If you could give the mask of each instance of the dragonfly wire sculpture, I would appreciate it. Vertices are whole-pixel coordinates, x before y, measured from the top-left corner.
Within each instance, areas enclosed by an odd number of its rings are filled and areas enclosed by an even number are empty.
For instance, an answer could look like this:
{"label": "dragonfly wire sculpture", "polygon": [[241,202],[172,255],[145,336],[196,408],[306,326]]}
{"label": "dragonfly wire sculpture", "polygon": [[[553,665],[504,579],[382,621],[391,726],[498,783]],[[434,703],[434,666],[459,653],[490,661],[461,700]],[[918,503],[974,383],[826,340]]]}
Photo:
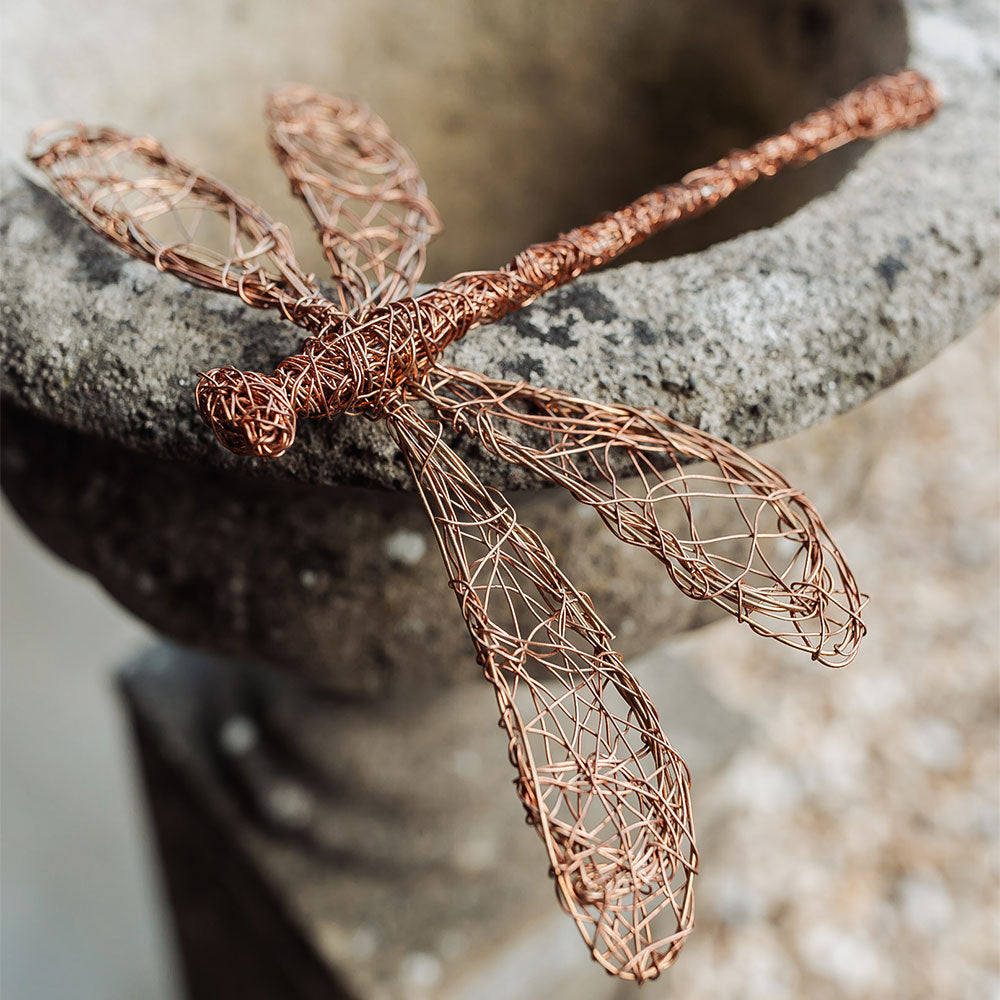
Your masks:
{"label": "dragonfly wire sculpture", "polygon": [[[518,522],[506,498],[477,480],[446,439],[461,430],[491,452],[567,489],[623,541],[649,550],[686,595],[718,605],[758,631],[834,667],[850,662],[865,631],[860,614],[866,599],[812,504],[772,468],[719,439],[649,409],[588,401],[566,393],[449,367],[438,360],[443,350],[474,327],[493,322],[544,293],[610,261],[665,227],[708,210],[757,179],[852,141],[923,123],[935,112],[938,98],[926,78],[909,71],[874,79],[776,135],[548,242],[530,246],[500,270],[462,273],[417,296],[413,292],[439,221],[417,167],[381,120],[363,105],[290,84],[273,94],[268,108],[271,147],[314,221],[335,280],[335,299],[328,299],[295,260],[288,234],[257,205],[167,153],[154,139],[80,125],[43,126],[32,135],[28,156],[48,175],[56,191],[98,231],[135,256],[201,287],[237,294],[252,307],[275,308],[309,333],[300,353],[281,361],[272,376],[223,366],[200,375],[196,406],[221,443],[238,454],[276,459],[293,443],[297,417],[348,414],[384,421],[407,462],[429,517],[484,674],[494,687],[520,802],[545,845],[560,901],[575,921],[594,958],[609,972],[640,982],[656,976],[674,960],[693,925],[693,880],[697,867],[687,767],[662,733],[656,709],[614,649],[612,635],[585,594],[563,575],[542,539]],[[737,527],[720,534],[698,528],[719,504],[732,509]],[[680,507],[686,531],[671,531],[660,523],[661,511]]]}

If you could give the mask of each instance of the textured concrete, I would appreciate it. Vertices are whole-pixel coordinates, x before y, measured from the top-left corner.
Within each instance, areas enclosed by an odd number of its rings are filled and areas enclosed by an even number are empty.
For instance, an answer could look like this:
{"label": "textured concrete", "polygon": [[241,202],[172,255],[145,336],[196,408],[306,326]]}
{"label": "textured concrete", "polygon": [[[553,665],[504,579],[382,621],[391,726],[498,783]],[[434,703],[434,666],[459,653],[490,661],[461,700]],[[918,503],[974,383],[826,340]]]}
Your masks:
{"label": "textured concrete", "polygon": [[[41,188],[9,173],[1,243],[8,275],[0,299],[4,324],[5,490],[34,529],[56,551],[93,574],[125,605],[169,635],[204,648],[286,666],[347,694],[383,694],[470,677],[467,638],[440,571],[433,536],[415,498],[385,491],[407,481],[384,429],[360,419],[308,424],[290,455],[267,466],[235,458],[219,448],[192,409],[194,372],[223,361],[264,368],[297,346],[298,330],[228,297],[191,288],[109,247]],[[788,174],[790,180],[839,186],[777,224],[685,257],[626,266],[554,293],[497,327],[474,332],[452,355],[470,367],[562,386],[595,397],[650,403],[742,442],[782,436],[855,404],[924,361],[967,326],[997,289],[995,159],[974,170],[972,139],[993,121],[986,94],[977,89],[993,64],[970,32],[978,6],[915,15],[916,62],[940,80],[947,102],[939,120],[913,133],[890,137],[857,161],[837,157]],[[712,609],[680,599],[647,554],[621,545],[563,493],[523,493],[518,508],[616,630],[625,656],[708,619]],[[852,4],[821,25],[802,16],[780,47],[804,57],[784,63],[785,84],[797,80],[796,100],[815,101],[866,71],[894,66],[906,40],[897,10]],[[861,492],[866,471],[887,433],[856,418],[777,448],[769,457],[833,519]],[[508,486],[526,485],[525,476],[464,442],[462,450],[485,479]],[[784,90],[761,66],[747,67],[774,115],[791,116]],[[756,189],[786,209],[817,189],[779,186]],[[824,36],[833,61],[808,61],[809,25]],[[759,222],[749,201],[726,225]],[[693,156],[709,137],[682,132]],[[710,51],[710,35],[693,34],[695,51]],[[868,17],[881,29],[861,43]],[[413,647],[436,652],[413,663]]]}
{"label": "textured concrete", "polygon": [[[191,465],[139,454],[112,442],[98,442],[8,407],[2,422],[4,492],[33,531],[53,550],[96,578],[125,606],[166,635],[205,649],[283,666],[343,694],[367,697],[407,693],[478,677],[466,628],[449,589],[430,522],[415,495],[349,487],[320,487],[240,476],[210,467],[193,479]],[[569,578],[588,593],[618,636],[616,647],[627,658],[645,651],[656,641],[719,616],[713,605],[686,599],[646,550],[622,544],[593,512],[562,491],[522,491],[513,495],[520,520],[541,533]],[[857,411],[768,447],[760,455],[780,468],[831,517],[844,516],[862,493],[871,464],[894,429],[891,420]],[[702,530],[721,535],[742,529],[727,505],[711,521],[701,518]],[[683,530],[679,509],[662,514],[664,525]]]}
{"label": "textured concrete", "polygon": [[[982,145],[999,127],[992,75],[1000,64],[988,34],[979,31],[984,5],[972,1],[945,9],[913,8],[914,64],[939,82],[946,102],[939,118],[924,128],[877,143],[838,186],[780,223],[696,254],[597,274],[545,298],[504,323],[476,332],[451,352],[451,361],[492,374],[523,377],[597,398],[651,404],[744,445],[786,435],[852,407],[921,365],[973,323],[1000,291],[999,163]],[[185,287],[105,245],[48,195],[8,172],[4,205],[4,391],[11,401],[71,427],[161,455],[232,467],[237,461],[218,448],[193,411],[191,391],[196,371],[222,362],[263,369],[296,346],[297,334],[290,326],[232,300]],[[311,483],[404,486],[407,474],[381,428],[357,419],[307,427],[288,456],[255,471]],[[476,454],[475,468],[497,486],[523,485],[524,474]]]}

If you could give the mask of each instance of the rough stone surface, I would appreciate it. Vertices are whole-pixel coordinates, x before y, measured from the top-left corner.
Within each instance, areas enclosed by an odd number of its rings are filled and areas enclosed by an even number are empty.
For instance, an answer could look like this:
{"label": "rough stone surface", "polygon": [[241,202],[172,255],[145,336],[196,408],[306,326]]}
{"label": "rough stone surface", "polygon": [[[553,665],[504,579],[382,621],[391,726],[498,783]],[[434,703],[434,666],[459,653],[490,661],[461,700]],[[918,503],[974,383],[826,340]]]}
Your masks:
{"label": "rough stone surface", "polygon": [[[329,689],[358,698],[432,688],[477,677],[469,638],[444,572],[431,526],[418,498],[412,494],[350,487],[313,486],[242,476],[208,466],[195,477],[189,464],[138,454],[116,443],[91,439],[7,406],[3,418],[2,475],[6,494],[33,532],[52,549],[99,580],[118,601],[168,636],[213,651],[283,666]],[[699,625],[721,613],[708,603],[688,600],[669,580],[661,564],[645,551],[620,542],[594,513],[561,490],[513,493],[519,519],[540,533],[571,580],[588,593],[616,633],[619,652],[630,658],[666,635]],[[831,517],[842,516],[854,506],[883,440],[895,433],[892,413],[866,406],[786,441],[766,445],[760,456],[780,468]],[[701,519],[702,530],[721,536],[743,528],[728,505],[714,524]],[[663,524],[679,532],[685,527],[679,509],[662,513]]]}
{"label": "rough stone surface", "polygon": [[[912,4],[913,65],[937,80],[946,102],[938,118],[924,128],[877,142],[837,188],[778,224],[691,255],[654,263],[632,264],[584,279],[494,327],[476,331],[450,353],[452,362],[497,375],[523,377],[601,399],[651,404],[744,445],[785,435],[852,407],[929,360],[945,343],[967,331],[1000,290],[998,233],[1000,161],[987,147],[997,128],[994,76],[1000,64],[980,0],[950,6]],[[297,346],[296,330],[229,298],[191,289],[108,247],[47,194],[8,172],[5,183],[3,249],[4,392],[13,403],[72,427],[162,455],[232,468],[236,461],[218,448],[193,411],[191,392],[196,371],[222,362],[263,369]],[[285,458],[256,469],[260,475],[312,483],[405,487],[407,474],[381,428],[358,419],[304,426],[298,444]],[[497,486],[525,485],[523,473],[475,454],[475,469]]]}
{"label": "rough stone surface", "polygon": [[[621,996],[622,985],[593,966],[575,928],[554,899],[543,844],[523,820],[493,698],[486,683],[450,687],[424,699],[396,698],[371,706],[324,700],[274,674],[161,646],[142,657],[123,674],[123,688],[139,732],[153,812],[160,828],[162,860],[192,996],[303,997],[349,996],[358,1000],[521,1000],[525,997],[574,995],[599,1000]],[[648,659],[637,666],[644,685],[665,708],[665,726],[697,748],[698,773],[706,776],[727,766],[752,727],[746,717],[709,694],[681,657],[663,671]],[[311,987],[317,965],[329,975],[329,994]],[[202,916],[207,909],[219,916],[207,948]],[[265,977],[258,966],[281,970],[280,985]],[[244,913],[233,912],[232,899],[241,899]]]}
{"label": "rough stone surface", "polygon": [[[5,113],[0,121],[0,148],[19,159],[28,131],[51,117],[114,123],[127,131],[152,132],[172,150],[255,198],[289,226],[301,261],[319,275],[327,270],[309,223],[263,145],[261,110],[267,91],[284,80],[303,80],[330,92],[358,95],[371,103],[416,156],[447,228],[429,247],[427,278],[436,281],[462,270],[495,266],[523,248],[717,157],[720,151],[772,132],[865,77],[903,65],[907,49],[905,17],[901,0],[842,0],[824,5],[808,0],[763,4],[716,0],[707,19],[702,0],[617,4],[612,16],[604,0],[540,5],[534,0],[368,0],[306,0],[275,15],[270,0],[238,0],[209,8],[198,0],[175,0],[168,6],[123,14],[122,0],[95,0],[74,33],[51,30],[77,16],[75,0],[42,0],[12,8],[4,20]],[[856,157],[844,149],[803,171],[790,172],[702,219],[660,237],[650,251],[655,259],[704,247],[739,232],[771,225],[837,182]]]}

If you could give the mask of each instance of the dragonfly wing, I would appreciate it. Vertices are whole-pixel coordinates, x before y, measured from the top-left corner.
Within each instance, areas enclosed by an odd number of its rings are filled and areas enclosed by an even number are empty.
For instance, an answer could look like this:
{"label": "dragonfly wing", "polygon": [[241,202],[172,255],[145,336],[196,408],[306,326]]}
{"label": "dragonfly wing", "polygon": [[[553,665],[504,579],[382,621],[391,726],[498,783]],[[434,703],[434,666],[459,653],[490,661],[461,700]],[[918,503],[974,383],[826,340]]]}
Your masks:
{"label": "dragonfly wing", "polygon": [[673,961],[693,923],[693,878],[698,860],[693,838],[687,767],[662,735],[655,707],[611,647],[612,636],[584,595],[571,586],[538,536],[516,522],[512,508],[497,492],[483,486],[434,430],[408,404],[400,403],[389,416],[389,425],[410,466],[429,515],[485,675],[493,683],[516,772],[516,789],[529,819],[546,845],[560,900],[576,922],[595,958],[608,970],[631,980],[651,979]]}
{"label": "dragonfly wing", "polygon": [[427,242],[441,229],[437,212],[427,196],[426,187],[412,155],[393,138],[385,122],[364,105],[342,98],[321,94],[301,84],[290,84],[273,93],[269,103],[270,141],[279,162],[291,180],[294,193],[304,201],[315,222],[331,269],[338,283],[343,311],[384,303],[412,292],[423,269]]}
{"label": "dragonfly wing", "polygon": [[753,630],[805,651],[821,662],[837,667],[851,661],[865,630],[860,613],[866,602],[844,558],[810,501],[771,467],[710,434],[679,423],[655,410],[600,404],[524,383],[489,379],[476,373],[438,366],[416,392],[432,404],[442,418],[480,440],[487,449],[569,490],[578,500],[593,507],[610,530],[625,542],[647,549],[664,564],[671,578],[690,598],[711,601],[749,624]]}
{"label": "dragonfly wing", "polygon": [[62,123],[41,126],[29,140],[28,158],[46,174],[58,194],[99,232],[131,254],[196,285],[240,295],[246,302],[266,309],[319,295],[314,283],[298,266],[285,227],[271,220],[259,206],[166,152],[152,137],[127,135],[110,128]]}

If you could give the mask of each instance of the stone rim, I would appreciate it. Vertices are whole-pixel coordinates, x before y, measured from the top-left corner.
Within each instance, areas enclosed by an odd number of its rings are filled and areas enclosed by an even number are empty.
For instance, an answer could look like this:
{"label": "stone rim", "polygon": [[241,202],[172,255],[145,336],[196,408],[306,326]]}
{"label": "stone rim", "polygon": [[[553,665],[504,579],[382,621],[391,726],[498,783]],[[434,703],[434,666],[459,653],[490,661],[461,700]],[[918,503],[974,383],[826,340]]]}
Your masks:
{"label": "stone rim", "polygon": [[[915,132],[888,137],[869,149],[838,187],[777,224],[692,254],[654,263],[635,263],[587,277],[453,347],[448,361],[503,377],[521,377],[597,399],[651,405],[745,446],[795,432],[858,405],[877,391],[922,366],[952,340],[966,332],[1000,293],[999,167],[983,150],[980,136],[997,132],[989,91],[1000,57],[976,24],[985,14],[978,0],[941,14],[909,4],[914,67],[934,78],[946,101],[936,121]],[[406,488],[409,476],[382,429],[359,420],[303,423],[296,446],[281,460],[265,464],[241,462],[224,453],[197,418],[192,393],[196,372],[226,362],[259,369],[297,347],[300,333],[285,322],[231,300],[187,287],[106,246],[46,193],[10,173],[5,178],[4,262],[8,276],[0,301],[5,326],[4,393],[15,405],[46,412],[63,425],[167,456],[300,482]],[[138,327],[145,315],[164,328],[145,350],[173,352],[144,399],[132,388],[146,372]],[[468,449],[476,473],[501,488],[534,485],[528,476]],[[46,307],[53,294],[73,298],[80,329],[69,331],[51,321]],[[29,262],[43,253],[56,262],[43,278]],[[115,307],[109,284],[133,299],[132,309]],[[222,338],[197,337],[188,332],[200,322]],[[82,265],[90,283],[73,283]]]}

